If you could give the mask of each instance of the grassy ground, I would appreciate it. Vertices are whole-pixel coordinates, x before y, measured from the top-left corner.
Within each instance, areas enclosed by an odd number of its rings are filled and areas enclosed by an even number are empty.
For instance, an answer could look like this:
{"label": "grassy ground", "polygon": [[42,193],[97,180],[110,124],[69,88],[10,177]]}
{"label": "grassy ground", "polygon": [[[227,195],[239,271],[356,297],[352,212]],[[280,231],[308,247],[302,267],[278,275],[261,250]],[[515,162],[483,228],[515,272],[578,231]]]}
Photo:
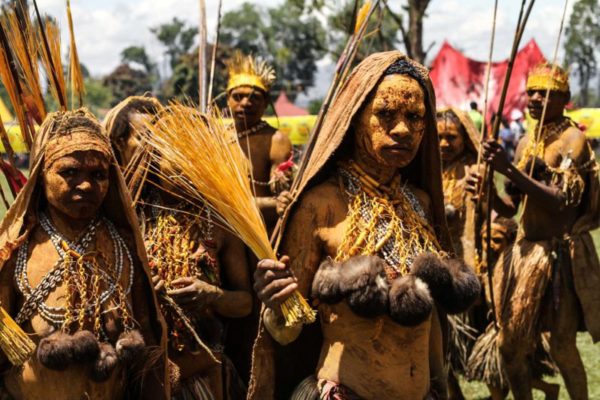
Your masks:
{"label": "grassy ground", "polygon": [[[589,399],[600,399],[600,343],[594,344],[587,333],[578,333],[577,345],[583,360],[587,374],[589,394]],[[490,395],[485,385],[478,382],[467,382],[462,379],[461,386],[466,399],[473,400],[480,400],[485,399]],[[551,378],[546,378],[547,381],[561,384],[559,399],[564,400],[569,399],[563,380],[559,375]],[[597,251],[600,255],[600,229],[592,232]],[[540,400],[544,399],[543,393],[539,391],[534,390],[534,399]],[[508,399],[514,399],[510,395]]]}

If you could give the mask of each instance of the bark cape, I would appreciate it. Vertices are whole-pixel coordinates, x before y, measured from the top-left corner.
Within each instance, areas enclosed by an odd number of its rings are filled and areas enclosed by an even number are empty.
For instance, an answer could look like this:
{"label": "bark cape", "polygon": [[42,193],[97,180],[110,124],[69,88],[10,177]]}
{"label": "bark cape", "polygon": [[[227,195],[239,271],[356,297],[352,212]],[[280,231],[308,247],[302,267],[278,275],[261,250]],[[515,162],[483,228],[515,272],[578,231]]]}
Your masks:
{"label": "bark cape", "polygon": [[[283,217],[282,235],[285,240],[287,222],[293,215],[302,193],[322,180],[333,171],[340,152],[344,148],[343,144],[351,135],[351,126],[353,119],[381,80],[389,66],[400,60],[406,60],[413,65],[425,84],[423,89],[426,93],[426,128],[419,150],[414,160],[399,173],[412,184],[428,193],[431,199],[432,221],[439,241],[444,250],[451,252],[451,244],[445,220],[441,175],[441,165],[435,113],[435,94],[426,68],[408,58],[399,51],[389,51],[371,55],[354,68],[328,112],[322,128],[318,135],[313,152],[298,187],[299,194],[287,209]],[[322,338],[319,325],[304,326],[301,336],[293,343],[284,347],[274,342],[261,322],[253,353],[252,374],[249,385],[248,399],[271,399],[280,393],[279,387],[290,392],[303,378],[314,373],[320,350]]]}
{"label": "bark cape", "polygon": [[[149,316],[153,337],[146,339],[147,344],[159,347],[160,355],[155,364],[151,365],[145,375],[141,398],[162,399],[170,399],[166,367],[167,363],[166,356],[166,326],[158,305],[152,283],[142,236],[139,230],[137,218],[131,206],[132,201],[126,187],[121,173],[111,153],[110,182],[108,192],[102,205],[102,212],[117,228],[130,233],[134,241],[135,247],[131,251],[134,262],[138,266],[134,272],[145,279],[145,290],[144,297],[148,300]],[[46,147],[49,141],[57,136],[58,129],[39,130],[31,152],[31,166],[29,180],[17,197],[0,224],[0,269],[5,265],[15,250],[29,235],[36,224],[39,199],[43,196],[40,185]],[[133,320],[140,320],[140,315],[136,313],[136,307],[133,303]],[[101,134],[102,139],[106,141],[106,145],[110,148],[106,134]],[[89,115],[86,109],[77,111]],[[57,117],[50,113],[47,118]],[[144,390],[152,390],[152,393],[145,393]],[[78,150],[87,150],[83,148]]]}

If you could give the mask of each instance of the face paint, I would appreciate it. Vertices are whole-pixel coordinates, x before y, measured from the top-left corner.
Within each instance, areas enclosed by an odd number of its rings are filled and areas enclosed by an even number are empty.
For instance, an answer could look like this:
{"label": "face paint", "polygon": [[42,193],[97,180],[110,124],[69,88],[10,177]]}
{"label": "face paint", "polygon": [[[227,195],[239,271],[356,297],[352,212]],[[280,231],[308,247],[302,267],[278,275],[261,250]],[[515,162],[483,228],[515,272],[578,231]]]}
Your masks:
{"label": "face paint", "polygon": [[250,86],[241,86],[231,90],[228,94],[227,102],[237,127],[242,127],[244,130],[259,123],[267,107],[267,95],[260,90]]}
{"label": "face paint", "polygon": [[453,121],[443,117],[437,120],[437,125],[442,161],[445,163],[450,163],[459,157],[464,151],[465,146],[464,137],[461,128]]}
{"label": "face paint", "polygon": [[49,168],[43,171],[43,182],[44,192],[49,205],[61,214],[76,220],[89,220],[97,214],[109,188],[109,162],[104,154],[94,151],[77,151],[59,158],[51,164]]}
{"label": "face paint", "polygon": [[118,139],[116,145],[117,145],[121,160],[121,166],[126,167],[133,157],[140,145],[140,141],[141,133],[147,131],[146,124],[150,119],[151,115],[136,112],[129,115],[130,127],[129,135]]}
{"label": "face paint", "polygon": [[354,127],[357,156],[365,163],[374,165],[378,167],[397,168],[405,167],[415,158],[425,131],[425,115],[426,109],[424,92],[416,80],[405,75],[395,74],[386,77],[381,81],[368,101],[358,113]]}

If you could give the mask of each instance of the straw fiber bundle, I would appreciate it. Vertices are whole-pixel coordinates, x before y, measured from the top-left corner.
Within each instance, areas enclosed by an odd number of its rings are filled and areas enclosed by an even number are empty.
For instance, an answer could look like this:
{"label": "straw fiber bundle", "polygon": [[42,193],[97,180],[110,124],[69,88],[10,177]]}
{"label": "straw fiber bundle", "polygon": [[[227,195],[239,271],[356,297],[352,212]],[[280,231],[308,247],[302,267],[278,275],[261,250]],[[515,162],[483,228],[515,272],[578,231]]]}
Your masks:
{"label": "straw fiber bundle", "polygon": [[[162,160],[170,163],[171,171],[155,171],[161,178],[167,180],[182,193],[178,195],[199,204],[205,204],[214,211],[220,224],[233,232],[260,258],[276,259],[276,255],[270,244],[265,225],[254,198],[250,183],[250,163],[243,153],[234,132],[226,128],[218,114],[206,115],[194,109],[174,102],[165,111],[161,119],[152,124],[148,124],[148,131],[144,141],[156,151],[152,152],[156,165]],[[297,291],[282,305],[282,311],[288,326],[314,322],[316,315],[306,301]]]}

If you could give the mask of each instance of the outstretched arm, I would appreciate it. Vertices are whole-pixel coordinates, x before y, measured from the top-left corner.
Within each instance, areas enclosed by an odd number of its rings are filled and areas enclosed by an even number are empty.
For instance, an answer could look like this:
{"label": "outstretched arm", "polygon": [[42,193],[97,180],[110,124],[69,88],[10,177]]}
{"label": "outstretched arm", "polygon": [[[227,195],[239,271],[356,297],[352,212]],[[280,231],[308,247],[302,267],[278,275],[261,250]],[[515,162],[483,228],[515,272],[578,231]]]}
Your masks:
{"label": "outstretched arm", "polygon": [[[498,172],[510,179],[517,187],[521,191],[539,206],[549,211],[562,211],[570,207],[575,208],[579,204],[568,202],[569,194],[560,187],[535,180],[509,162],[504,149],[496,142],[491,140],[483,144],[483,156],[494,168]],[[558,139],[562,141],[564,146],[562,150],[563,157],[569,157],[575,165],[580,165],[587,152],[586,140],[584,135],[577,129],[571,129]]]}

